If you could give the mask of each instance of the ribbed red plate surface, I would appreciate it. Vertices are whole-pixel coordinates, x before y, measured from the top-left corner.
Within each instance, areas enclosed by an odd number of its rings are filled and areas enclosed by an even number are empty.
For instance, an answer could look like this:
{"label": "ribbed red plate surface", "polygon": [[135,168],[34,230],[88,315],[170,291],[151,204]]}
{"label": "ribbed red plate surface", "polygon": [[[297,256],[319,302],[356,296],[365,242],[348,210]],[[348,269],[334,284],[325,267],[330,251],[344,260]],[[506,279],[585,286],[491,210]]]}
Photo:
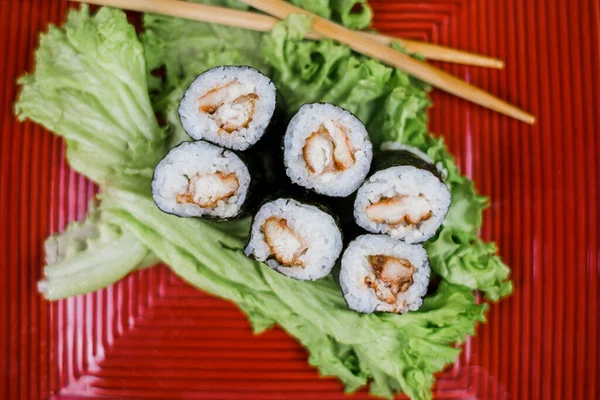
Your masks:
{"label": "ribbed red plate surface", "polygon": [[[483,237],[496,241],[506,262],[513,267],[514,296],[490,308],[488,323],[480,327],[455,365],[440,376],[435,392],[439,398],[474,399],[596,399],[600,397],[599,332],[599,289],[600,119],[600,2],[596,0],[373,0],[376,27],[391,34],[435,42],[501,57],[508,63],[504,71],[444,65],[445,69],[535,113],[540,121],[533,128],[435,91],[430,128],[444,136],[464,171],[474,178],[480,191],[492,197],[492,205],[485,215]],[[43,239],[50,233],[64,228],[68,221],[84,217],[88,198],[94,193],[94,186],[65,166],[62,142],[32,123],[18,124],[10,110],[16,95],[15,78],[31,66],[38,33],[50,22],[62,22],[67,4],[61,0],[0,0],[0,225],[0,399],[107,397],[130,398],[345,399],[340,383],[333,379],[319,379],[317,372],[307,365],[305,350],[279,329],[254,337],[244,317],[234,306],[189,288],[163,267],[137,273],[101,292],[51,304],[42,300],[35,291],[41,271]],[[367,398],[365,391],[352,398]]]}

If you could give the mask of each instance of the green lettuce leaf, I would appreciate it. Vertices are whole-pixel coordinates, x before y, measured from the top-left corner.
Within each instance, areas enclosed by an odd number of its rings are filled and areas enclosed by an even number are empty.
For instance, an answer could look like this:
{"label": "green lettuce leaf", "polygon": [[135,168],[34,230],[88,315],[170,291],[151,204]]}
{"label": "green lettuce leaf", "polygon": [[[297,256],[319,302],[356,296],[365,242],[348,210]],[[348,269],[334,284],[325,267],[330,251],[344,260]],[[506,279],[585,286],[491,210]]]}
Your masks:
{"label": "green lettuce leaf", "polygon": [[290,0],[290,2],[321,17],[333,20],[351,29],[362,29],[367,27],[371,24],[373,13],[366,0]]}
{"label": "green lettuce leaf", "polygon": [[489,199],[478,194],[472,181],[459,173],[454,157],[450,155],[442,140],[429,136],[421,140],[416,137],[406,143],[420,148],[428,154],[444,172],[446,183],[450,186],[452,197],[452,203],[441,230],[436,238],[425,244],[430,256],[433,269],[447,281],[481,291],[487,299],[494,301],[498,300],[511,294],[513,289],[512,283],[509,278],[510,270],[503,262],[497,253],[497,247],[492,243],[486,243],[477,236],[482,223],[482,213],[489,203]]}
{"label": "green lettuce leaf", "polygon": [[512,293],[512,283],[508,278],[510,270],[497,255],[497,247],[492,243],[487,243],[477,237],[466,242],[460,235],[456,235],[451,229],[442,229],[437,239],[427,244],[427,248],[432,265],[435,265],[435,271],[442,276],[449,282],[456,282],[470,288],[476,288],[483,292],[488,299],[495,301]]}
{"label": "green lettuce leaf", "polygon": [[[160,127],[154,115],[146,84],[146,69],[143,49],[132,26],[128,23],[124,13],[105,7],[92,17],[87,6],[80,10],[70,12],[66,23],[62,29],[51,26],[46,34],[42,34],[36,56],[35,72],[18,79],[22,89],[14,109],[20,119],[31,119],[64,138],[67,144],[67,156],[71,167],[104,187],[121,187],[148,194],[154,167],[167,151],[164,129]],[[105,222],[97,209],[91,208],[87,220],[73,223],[62,233],[48,238],[45,244],[47,262],[39,288],[46,298],[55,299],[88,293],[105,287],[119,280],[132,270],[157,263],[158,259],[131,234]]]}
{"label": "green lettuce leaf", "polygon": [[[150,71],[163,67],[165,71],[165,86],[170,89],[180,85],[182,81],[188,81],[202,72],[212,67],[226,64],[242,64],[254,67],[266,73],[269,72],[264,63],[261,56],[257,52],[264,34],[260,32],[194,21],[190,21],[159,15],[145,14],[143,22],[146,29],[142,35],[142,40]],[[152,80],[155,88],[157,82]]]}
{"label": "green lettuce leaf", "polygon": [[104,288],[118,281],[135,269],[151,266],[159,262],[158,258],[136,238],[133,234],[105,221],[101,211],[93,203],[84,222],[72,222],[64,232],[49,237],[45,242],[44,246],[46,262],[44,269],[44,279],[38,283],[38,288],[45,298],[52,300],[88,293]]}
{"label": "green lettuce leaf", "polygon": [[158,125],[151,105],[146,84],[146,70],[143,49],[137,38],[135,29],[128,23],[124,13],[104,7],[94,16],[90,16],[88,8],[84,7],[79,11],[71,11],[63,30],[51,26],[46,34],[42,35],[35,59],[35,71],[19,80],[22,89],[14,109],[19,119],[30,119],[65,138],[68,147],[67,156],[72,167],[102,185],[120,185],[143,190],[143,185],[148,183],[155,165],[165,154],[164,130]]}

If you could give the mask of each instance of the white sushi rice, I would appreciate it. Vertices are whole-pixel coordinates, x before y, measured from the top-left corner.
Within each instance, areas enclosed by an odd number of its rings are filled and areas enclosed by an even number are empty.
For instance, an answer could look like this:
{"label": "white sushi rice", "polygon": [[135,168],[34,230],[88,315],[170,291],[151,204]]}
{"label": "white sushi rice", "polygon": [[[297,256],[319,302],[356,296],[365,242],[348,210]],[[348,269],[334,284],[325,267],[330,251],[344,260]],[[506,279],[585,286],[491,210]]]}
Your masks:
{"label": "white sushi rice", "polygon": [[[213,68],[199,75],[190,85],[181,101],[179,108],[179,114],[182,125],[188,135],[197,140],[203,139],[227,148],[238,150],[245,150],[257,142],[262,136],[269,125],[275,111],[276,103],[276,88],[270,79],[255,69],[249,67],[235,66],[222,66]],[[216,121],[208,114],[200,111],[199,99],[215,88],[224,86],[235,80],[241,83],[245,88],[258,96],[251,121],[247,127],[240,128],[230,133],[223,132],[219,127]]]}
{"label": "white sushi rice", "polygon": [[[357,224],[366,230],[373,233],[384,233],[389,235],[393,238],[403,240],[409,243],[418,243],[429,239],[434,235],[444,220],[451,202],[451,195],[447,186],[435,176],[431,172],[411,166],[396,166],[379,171],[372,175],[358,190],[354,206],[354,214]],[[415,225],[406,225],[402,224],[394,226],[374,221],[367,216],[367,207],[378,202],[384,198],[392,198],[400,195],[417,197],[421,194],[430,205],[432,213],[430,218]]]}
{"label": "white sushi rice", "polygon": [[[338,259],[343,247],[341,232],[333,217],[315,206],[304,204],[292,199],[281,198],[264,204],[255,215],[250,234],[249,241],[244,251],[245,254],[267,264],[268,266],[286,276],[300,280],[315,280],[328,275]],[[286,220],[288,225],[308,246],[307,251],[300,257],[304,264],[304,268],[300,266],[291,267],[280,264],[274,257],[268,244],[262,229],[265,222],[270,216]]]}
{"label": "white sushi rice", "polygon": [[[421,245],[409,244],[392,239],[385,235],[362,235],[350,243],[342,256],[340,276],[340,283],[345,300],[350,308],[359,312],[366,313],[381,311],[404,313],[417,310],[422,304],[422,298],[426,294],[429,281],[430,269],[427,253]],[[365,278],[374,273],[367,256],[384,255],[408,260],[415,268],[413,276],[413,283],[404,293],[398,293],[396,304],[389,304],[379,299],[374,290],[365,283]]]}
{"label": "white sushi rice", "polygon": [[[370,168],[373,155],[372,145],[365,127],[359,119],[349,112],[332,104],[317,103],[303,105],[289,123],[284,140],[284,160],[288,177],[296,184],[313,190],[318,193],[329,196],[344,197],[356,191],[365,178]],[[325,121],[332,121],[345,128],[349,141],[350,147],[354,153],[355,161],[354,165],[343,171],[318,175],[311,174],[303,156],[303,150],[307,140]]]}
{"label": "white sushi rice", "polygon": [[[219,218],[230,218],[239,214],[240,210],[246,199],[251,180],[249,170],[242,160],[234,153],[203,141],[196,142],[185,142],[174,148],[165,156],[156,167],[152,184],[152,194],[157,205],[162,211],[184,217],[196,217],[209,216]],[[235,173],[239,186],[235,193],[227,199],[218,201],[215,207],[203,208],[196,204],[190,203],[179,203],[176,199],[178,194],[184,193],[188,190],[189,178],[198,174],[203,175],[215,174],[219,172],[226,174]]]}

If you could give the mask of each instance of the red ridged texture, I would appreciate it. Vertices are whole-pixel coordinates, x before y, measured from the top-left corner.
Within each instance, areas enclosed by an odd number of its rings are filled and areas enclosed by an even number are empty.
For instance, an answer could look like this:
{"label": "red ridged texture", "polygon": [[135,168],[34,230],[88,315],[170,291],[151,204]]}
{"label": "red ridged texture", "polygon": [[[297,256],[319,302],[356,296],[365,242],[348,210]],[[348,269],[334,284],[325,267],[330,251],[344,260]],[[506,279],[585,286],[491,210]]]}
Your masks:
{"label": "red ridged texture", "polygon": [[[462,168],[493,201],[486,214],[482,236],[497,242],[505,261],[513,268],[515,295],[490,308],[488,323],[480,327],[455,365],[441,375],[434,393],[440,398],[471,399],[594,399],[599,397],[598,297],[600,264],[598,226],[600,180],[598,174],[600,115],[597,99],[600,94],[600,3],[596,0],[443,0],[403,1],[373,0],[376,27],[390,34],[425,40],[497,56],[507,61],[503,71],[444,64],[439,66],[536,114],[540,120],[533,128],[440,92],[432,93],[435,107],[430,111],[432,131],[443,135]],[[307,364],[305,350],[279,329],[253,337],[244,316],[233,306],[188,287],[163,267],[136,273],[118,284],[97,293],[50,304],[42,300],[35,291],[43,263],[42,242],[49,233],[63,229],[69,221],[84,217],[86,206],[95,188],[68,168],[64,160],[63,143],[36,125],[17,123],[11,111],[17,93],[15,78],[31,66],[39,31],[64,19],[67,4],[57,0],[4,1],[0,2],[0,80],[3,86],[0,95],[0,398],[13,399],[104,397],[132,398],[347,399],[336,379],[323,379]],[[352,398],[367,398],[364,390]]]}

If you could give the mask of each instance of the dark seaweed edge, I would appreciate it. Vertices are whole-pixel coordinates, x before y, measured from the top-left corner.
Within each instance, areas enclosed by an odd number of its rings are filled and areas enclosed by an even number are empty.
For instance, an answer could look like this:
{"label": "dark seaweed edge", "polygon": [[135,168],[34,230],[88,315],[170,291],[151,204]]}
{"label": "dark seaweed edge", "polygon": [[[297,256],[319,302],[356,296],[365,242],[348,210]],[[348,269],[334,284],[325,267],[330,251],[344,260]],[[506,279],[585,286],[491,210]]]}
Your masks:
{"label": "dark seaweed edge", "polygon": [[416,168],[430,172],[443,183],[444,183],[442,176],[434,164],[428,162],[408,150],[401,149],[399,150],[386,150],[375,153],[369,177],[380,171],[397,166],[412,166]]}

